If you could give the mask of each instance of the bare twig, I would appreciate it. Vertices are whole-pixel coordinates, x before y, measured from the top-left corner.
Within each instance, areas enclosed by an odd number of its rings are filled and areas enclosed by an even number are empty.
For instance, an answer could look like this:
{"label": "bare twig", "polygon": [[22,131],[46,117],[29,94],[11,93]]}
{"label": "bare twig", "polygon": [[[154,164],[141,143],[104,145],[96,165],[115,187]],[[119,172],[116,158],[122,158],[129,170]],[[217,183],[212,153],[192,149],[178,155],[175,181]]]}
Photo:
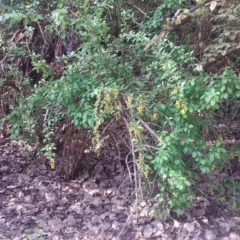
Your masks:
{"label": "bare twig", "polygon": [[140,120],[140,121],[143,126],[152,136],[153,137],[155,137],[153,138],[159,142],[163,141],[162,140],[162,138],[157,135],[149,126],[148,124],[141,119]]}
{"label": "bare twig", "polygon": [[133,3],[130,1],[128,1],[128,4],[130,4],[136,9],[139,11],[148,18],[150,18],[145,12]]}
{"label": "bare twig", "polygon": [[39,21],[37,21],[38,26],[40,30],[42,36],[45,44],[47,45],[48,44],[45,38],[41,27],[39,23]]}

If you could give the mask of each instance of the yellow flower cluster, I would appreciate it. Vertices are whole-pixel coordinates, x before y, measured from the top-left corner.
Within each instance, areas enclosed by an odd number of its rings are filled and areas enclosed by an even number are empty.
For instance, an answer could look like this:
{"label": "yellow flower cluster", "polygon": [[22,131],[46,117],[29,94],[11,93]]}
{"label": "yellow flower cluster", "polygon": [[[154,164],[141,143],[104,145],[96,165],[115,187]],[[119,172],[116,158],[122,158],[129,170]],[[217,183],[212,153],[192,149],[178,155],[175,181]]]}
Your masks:
{"label": "yellow flower cluster", "polygon": [[128,96],[127,98],[127,102],[128,106],[131,106],[132,102],[132,100],[133,100],[131,96]]}
{"label": "yellow flower cluster", "polygon": [[53,171],[55,168],[55,161],[53,160],[51,161],[50,162],[50,167]]}
{"label": "yellow flower cluster", "polygon": [[218,139],[218,141],[222,144],[224,144],[225,143],[223,137],[221,135]]}
{"label": "yellow flower cluster", "polygon": [[[148,110],[145,105],[144,105],[142,96],[138,97],[140,98],[135,99],[136,105],[135,104],[136,108],[136,109],[139,114],[148,113]],[[133,98],[130,96],[128,96],[127,99],[127,105],[129,108],[134,106],[132,106],[133,102]]]}
{"label": "yellow flower cluster", "polygon": [[[94,136],[92,139],[92,143],[95,148],[95,150],[98,150],[101,146],[100,136],[98,130],[98,129],[102,122],[104,118],[107,114],[112,114],[114,109],[114,107],[118,107],[117,102],[119,92],[118,88],[105,88],[104,90],[99,93],[98,93],[95,104],[94,110],[95,118],[98,119],[94,128]],[[105,111],[100,111],[103,110]]]}
{"label": "yellow flower cluster", "polygon": [[137,163],[138,167],[142,169],[143,173],[146,178],[148,177],[149,170],[148,169],[144,163],[144,155],[141,153],[140,152]]}
{"label": "yellow flower cluster", "polygon": [[159,114],[155,112],[155,114],[154,112],[151,116],[151,120],[154,121],[158,119],[159,115]]}
{"label": "yellow flower cluster", "polygon": [[144,107],[145,106],[141,103],[140,103],[137,108],[137,110],[140,114],[143,113]]}
{"label": "yellow flower cluster", "polygon": [[187,113],[188,109],[187,105],[181,100],[177,100],[175,104],[175,106],[179,109],[180,109],[181,114],[184,115]]}
{"label": "yellow flower cluster", "polygon": [[138,138],[139,138],[143,131],[143,127],[140,125],[134,124],[136,123],[131,122],[129,126],[131,131],[132,131],[135,137]]}
{"label": "yellow flower cluster", "polygon": [[213,173],[216,168],[216,165],[212,164],[214,165],[211,165],[211,170]]}
{"label": "yellow flower cluster", "polygon": [[172,94],[177,95],[179,92],[179,88],[177,87],[175,87],[172,92]]}
{"label": "yellow flower cluster", "polygon": [[99,104],[99,105],[103,107],[105,114],[111,114],[113,110],[113,109],[116,105],[117,100],[119,92],[120,91],[116,88],[112,89],[111,87],[110,89],[106,88],[107,89],[104,89],[102,98]]}
{"label": "yellow flower cluster", "polygon": [[92,144],[94,148],[95,151],[97,151],[101,148],[101,144],[100,137],[99,133],[97,132],[93,138],[90,140],[92,140]]}
{"label": "yellow flower cluster", "polygon": [[208,136],[209,134],[209,126],[207,125],[205,126],[204,126],[201,132],[201,133],[204,138]]}
{"label": "yellow flower cluster", "polygon": [[143,128],[139,126],[140,127],[136,127],[133,131],[135,137],[138,138],[139,138],[142,132]]}
{"label": "yellow flower cluster", "polygon": [[161,98],[167,98],[168,97],[171,90],[172,89],[159,89],[159,94]]}

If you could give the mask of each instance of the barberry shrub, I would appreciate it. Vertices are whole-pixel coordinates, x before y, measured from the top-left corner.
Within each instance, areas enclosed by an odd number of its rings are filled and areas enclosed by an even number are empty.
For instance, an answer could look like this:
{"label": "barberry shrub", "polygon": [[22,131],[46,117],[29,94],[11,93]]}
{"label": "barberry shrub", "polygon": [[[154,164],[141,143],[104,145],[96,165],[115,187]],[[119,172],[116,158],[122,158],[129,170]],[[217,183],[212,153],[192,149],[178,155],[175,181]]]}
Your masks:
{"label": "barberry shrub", "polygon": [[[18,10],[18,14],[4,14],[1,20],[4,24],[10,24],[10,30],[16,29],[16,23],[23,21],[25,40],[32,41],[34,26],[38,26],[40,35],[46,42],[52,35],[68,46],[66,52],[53,60],[61,64],[61,74],[54,75],[52,71],[52,63],[42,59],[40,48],[31,46],[31,51],[26,43],[25,53],[17,57],[28,54],[28,58],[40,79],[36,84],[31,84],[36,78],[22,74],[29,83],[31,90],[28,94],[20,94],[18,104],[7,118],[12,124],[10,132],[14,138],[21,136],[38,145],[47,158],[54,162],[54,132],[52,126],[64,118],[69,118],[77,129],[86,128],[93,133],[93,145],[99,150],[104,123],[110,119],[118,119],[125,123],[134,164],[138,178],[134,179],[144,184],[154,183],[155,187],[150,196],[163,205],[161,209],[169,212],[172,208],[177,214],[190,205],[195,194],[192,184],[202,174],[208,174],[215,170],[223,168],[226,152],[221,136],[214,136],[214,140],[209,144],[208,131],[215,132],[213,124],[214,111],[218,110],[221,103],[229,98],[236,98],[240,96],[239,75],[229,68],[224,68],[218,73],[210,74],[200,69],[188,46],[175,43],[176,36],[170,35],[160,41],[147,51],[143,51],[145,45],[151,41],[152,33],[146,33],[146,29],[154,29],[156,18],[144,19],[135,31],[130,18],[134,19],[135,8],[126,7],[122,2],[120,10],[114,5],[114,1],[106,1],[77,8],[69,5],[66,1],[55,1],[55,11],[47,13],[38,13],[38,7],[34,5],[33,12],[27,16],[23,14],[26,9],[22,6]],[[121,19],[121,31],[117,37],[113,34],[114,28],[108,20],[112,5],[120,12],[115,17]],[[69,47],[70,33],[79,39],[77,48]],[[15,46],[16,53],[25,46]],[[39,27],[39,21],[45,22],[45,26]],[[156,10],[163,11],[163,7]]]}

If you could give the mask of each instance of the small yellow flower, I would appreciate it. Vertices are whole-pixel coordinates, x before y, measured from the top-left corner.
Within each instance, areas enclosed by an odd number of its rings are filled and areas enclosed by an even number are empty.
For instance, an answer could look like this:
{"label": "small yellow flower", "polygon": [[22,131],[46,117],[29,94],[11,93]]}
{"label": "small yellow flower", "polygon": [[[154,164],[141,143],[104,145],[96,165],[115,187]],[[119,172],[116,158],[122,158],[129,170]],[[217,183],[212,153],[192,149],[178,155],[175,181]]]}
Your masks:
{"label": "small yellow flower", "polygon": [[114,99],[118,99],[117,98],[119,92],[117,88],[114,88],[113,91]]}
{"label": "small yellow flower", "polygon": [[182,115],[185,115],[188,110],[188,106],[187,108],[186,104],[182,104],[182,110],[181,111]]}
{"label": "small yellow flower", "polygon": [[181,104],[181,100],[177,100],[175,104],[176,107],[179,108],[180,108]]}
{"label": "small yellow flower", "polygon": [[116,105],[118,106],[116,107],[118,111],[122,111],[122,109],[123,109],[121,104],[118,104],[120,105]]}
{"label": "small yellow flower", "polygon": [[214,163],[211,167],[212,172],[216,169],[216,165],[215,167]]}
{"label": "small yellow flower", "polygon": [[132,97],[128,96],[127,98],[127,102],[129,106],[132,104]]}
{"label": "small yellow flower", "polygon": [[174,95],[178,93],[178,89],[176,88],[174,88],[174,91],[173,89],[172,94],[174,94]]}
{"label": "small yellow flower", "polygon": [[140,137],[141,134],[143,130],[144,129],[140,126],[135,127],[133,130],[133,134],[134,132],[135,137],[138,137],[136,138]]}
{"label": "small yellow flower", "polygon": [[224,144],[224,140],[222,136],[221,135],[218,139],[221,144]]}
{"label": "small yellow flower", "polygon": [[51,160],[50,163],[50,167],[53,171],[55,168],[55,161]]}
{"label": "small yellow flower", "polygon": [[158,113],[154,113],[151,117],[152,120],[157,120],[158,116],[159,116]]}
{"label": "small yellow flower", "polygon": [[143,160],[144,162],[144,158],[143,154],[140,154],[138,159],[138,163],[141,164],[142,164]]}
{"label": "small yellow flower", "polygon": [[145,107],[141,104],[137,107],[137,111],[140,113],[142,113],[144,108]]}

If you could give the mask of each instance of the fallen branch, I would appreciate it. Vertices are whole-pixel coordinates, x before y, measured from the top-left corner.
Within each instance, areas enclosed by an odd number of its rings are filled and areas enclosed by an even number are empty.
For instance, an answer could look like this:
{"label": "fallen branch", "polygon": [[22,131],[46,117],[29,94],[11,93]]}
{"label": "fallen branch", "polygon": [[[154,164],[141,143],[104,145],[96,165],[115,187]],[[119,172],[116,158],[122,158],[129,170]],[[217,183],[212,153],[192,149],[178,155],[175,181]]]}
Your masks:
{"label": "fallen branch", "polygon": [[167,34],[167,33],[172,32],[177,30],[184,25],[190,21],[194,15],[194,12],[201,7],[206,5],[207,4],[213,0],[205,0],[203,3],[199,4],[195,7],[184,13],[184,10],[178,15],[176,20],[174,22],[170,23],[171,22],[166,22],[163,26],[162,31],[157,35],[155,35],[151,42],[147,44],[143,50],[144,51],[146,51],[153,47],[161,41],[159,40],[163,40]]}
{"label": "fallen branch", "polygon": [[11,140],[8,138],[0,140],[0,146],[10,142]]}
{"label": "fallen branch", "polygon": [[218,61],[227,56],[235,52],[240,49],[240,44],[238,44],[238,45],[227,50],[226,49],[226,53],[224,54],[219,54],[216,58],[215,56],[215,60],[210,62],[205,63],[202,67],[202,68],[205,72],[207,69]]}

